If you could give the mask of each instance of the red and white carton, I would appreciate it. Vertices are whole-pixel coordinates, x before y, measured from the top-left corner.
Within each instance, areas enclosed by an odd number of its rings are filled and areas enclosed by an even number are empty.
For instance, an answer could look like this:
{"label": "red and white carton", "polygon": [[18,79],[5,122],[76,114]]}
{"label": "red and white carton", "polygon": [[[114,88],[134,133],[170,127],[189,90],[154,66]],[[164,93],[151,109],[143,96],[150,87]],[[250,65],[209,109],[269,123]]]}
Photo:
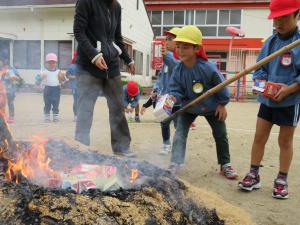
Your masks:
{"label": "red and white carton", "polygon": [[284,84],[269,82],[267,82],[265,88],[265,89],[262,95],[268,98],[274,98],[279,91],[284,85]]}
{"label": "red and white carton", "polygon": [[158,101],[154,110],[154,115],[157,120],[157,121],[161,122],[162,121],[168,117],[172,114],[172,110],[174,105],[174,102],[170,99],[168,94],[161,96],[158,100]]}
{"label": "red and white carton", "polygon": [[72,185],[71,189],[76,191],[76,193],[79,193],[77,194],[84,192],[82,191],[86,191],[90,189],[95,189],[96,187],[96,186],[93,181],[89,180],[81,180],[83,181],[79,181]]}

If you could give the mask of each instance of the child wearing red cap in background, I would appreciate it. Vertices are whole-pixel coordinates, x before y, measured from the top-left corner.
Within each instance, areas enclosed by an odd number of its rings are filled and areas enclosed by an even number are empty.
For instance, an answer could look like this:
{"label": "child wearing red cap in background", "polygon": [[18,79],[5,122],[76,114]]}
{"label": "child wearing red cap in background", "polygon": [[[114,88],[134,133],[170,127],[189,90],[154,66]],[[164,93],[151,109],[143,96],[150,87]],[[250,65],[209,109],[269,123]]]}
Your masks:
{"label": "child wearing red cap in background", "polygon": [[53,122],[58,122],[59,120],[59,114],[60,92],[60,84],[65,78],[65,74],[60,71],[57,67],[58,60],[57,55],[53,53],[50,53],[46,55],[46,67],[41,73],[42,84],[44,85],[44,92],[43,94],[45,107],[44,105],[44,121],[47,122],[51,122],[50,117],[50,112],[52,108],[53,118]]}
{"label": "child wearing red cap in background", "polygon": [[[130,81],[125,85],[123,87],[123,98],[125,113],[129,114],[129,118],[130,122],[133,118],[130,118],[134,110],[135,112],[135,116],[134,118],[135,122],[140,122],[139,113],[139,104],[140,94],[138,86],[134,81]],[[129,109],[128,107],[129,104]]]}
{"label": "child wearing red cap in background", "polygon": [[[266,65],[255,71],[253,78],[259,80],[264,80],[282,85],[278,93],[273,97],[266,97],[262,95],[258,95],[258,100],[261,104],[258,114],[255,137],[253,142],[251,156],[251,165],[249,173],[245,177],[238,185],[240,189],[250,191],[261,188],[259,172],[260,164],[263,158],[265,146],[270,134],[270,132],[274,124],[278,125],[280,128],[278,139],[280,149],[279,164],[279,171],[277,176],[274,181],[272,196],[275,198],[284,199],[288,199],[288,191],[287,176],[291,164],[293,153],[293,140],[294,132],[298,122],[299,118],[300,88],[300,47],[297,47],[281,56],[276,58]],[[300,34],[297,26],[297,22],[299,14],[300,4],[300,0],[271,0],[270,7],[271,12],[268,18],[273,19],[275,28],[277,32],[269,38],[264,44],[258,58],[259,61],[264,58],[285,46],[300,38]]]}

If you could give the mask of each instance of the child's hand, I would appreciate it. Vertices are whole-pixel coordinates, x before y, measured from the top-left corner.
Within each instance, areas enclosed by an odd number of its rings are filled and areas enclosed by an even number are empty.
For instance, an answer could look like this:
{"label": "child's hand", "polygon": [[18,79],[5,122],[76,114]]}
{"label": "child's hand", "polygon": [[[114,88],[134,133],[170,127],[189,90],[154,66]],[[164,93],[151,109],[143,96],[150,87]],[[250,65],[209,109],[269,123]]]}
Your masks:
{"label": "child's hand", "polygon": [[66,81],[66,72],[64,71],[60,71],[58,75],[58,78],[61,83],[64,83],[62,82]]}
{"label": "child's hand", "polygon": [[272,99],[274,101],[279,102],[281,101],[290,94],[290,92],[288,86],[284,84],[281,85],[283,85],[282,87]]}
{"label": "child's hand", "polygon": [[40,75],[42,79],[42,80],[46,79],[47,75],[46,74],[42,72]]}
{"label": "child's hand", "polygon": [[174,102],[174,105],[177,101],[176,97],[175,97],[171,95],[169,95],[168,98]]}
{"label": "child's hand", "polygon": [[225,121],[227,117],[227,112],[226,107],[222,105],[218,105],[216,109],[215,116],[217,116],[219,121]]}
{"label": "child's hand", "polygon": [[146,110],[146,108],[144,107],[142,107],[140,113],[142,116]]}
{"label": "child's hand", "polygon": [[134,109],[135,108],[130,108],[129,111],[131,113],[133,113]]}

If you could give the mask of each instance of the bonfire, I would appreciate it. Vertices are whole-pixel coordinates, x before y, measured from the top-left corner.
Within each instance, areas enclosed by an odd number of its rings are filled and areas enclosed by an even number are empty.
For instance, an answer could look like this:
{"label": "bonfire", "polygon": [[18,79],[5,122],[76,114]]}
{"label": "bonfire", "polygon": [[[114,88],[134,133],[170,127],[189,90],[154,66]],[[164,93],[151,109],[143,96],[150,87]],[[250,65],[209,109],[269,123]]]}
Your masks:
{"label": "bonfire", "polygon": [[217,217],[216,210],[208,210],[185,195],[187,190],[186,186],[169,172],[153,165],[145,161],[141,162],[104,155],[95,152],[83,151],[60,140],[49,140],[35,134],[30,142],[15,142],[2,114],[0,120],[0,207],[0,224],[74,224],[78,225],[85,224],[95,224],[104,225],[108,224],[141,225],[172,224],[176,225],[209,224],[219,225],[225,223]]}

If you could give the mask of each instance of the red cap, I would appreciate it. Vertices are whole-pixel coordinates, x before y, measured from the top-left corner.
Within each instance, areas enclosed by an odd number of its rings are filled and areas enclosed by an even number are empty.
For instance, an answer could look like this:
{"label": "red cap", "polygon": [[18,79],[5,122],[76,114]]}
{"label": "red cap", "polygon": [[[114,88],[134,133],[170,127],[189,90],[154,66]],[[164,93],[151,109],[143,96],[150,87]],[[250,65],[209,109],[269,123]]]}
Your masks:
{"label": "red cap", "polygon": [[129,81],[127,84],[127,92],[129,96],[133,96],[133,97],[137,96],[139,91],[137,83],[136,83],[133,81]]}
{"label": "red cap", "polygon": [[271,0],[270,5],[270,15],[269,13],[268,19],[272,19],[283,16],[291,14],[295,12],[300,9],[300,0]]}

